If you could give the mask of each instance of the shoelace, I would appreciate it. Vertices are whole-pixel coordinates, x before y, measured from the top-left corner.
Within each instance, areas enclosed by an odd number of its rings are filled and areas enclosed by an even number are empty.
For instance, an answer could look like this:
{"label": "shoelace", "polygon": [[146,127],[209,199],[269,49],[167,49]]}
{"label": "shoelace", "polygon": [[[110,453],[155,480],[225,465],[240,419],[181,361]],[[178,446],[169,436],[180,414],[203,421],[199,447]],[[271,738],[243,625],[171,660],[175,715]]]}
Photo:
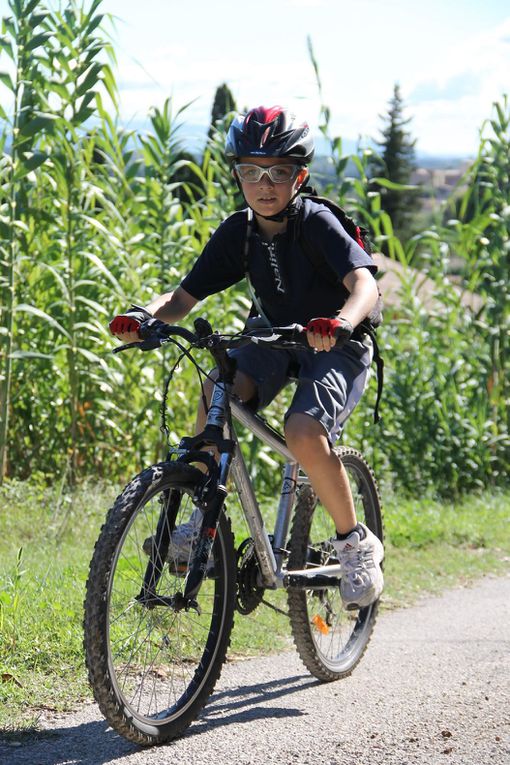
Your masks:
{"label": "shoelace", "polygon": [[172,534],[172,542],[175,544],[181,543],[190,539],[193,540],[199,533],[203,517],[201,512],[195,508],[192,513],[189,520],[181,524],[177,525]]}
{"label": "shoelace", "polygon": [[375,568],[375,564],[372,550],[363,550],[358,548],[350,551],[345,551],[338,555],[342,571],[349,580],[356,579],[369,568]]}

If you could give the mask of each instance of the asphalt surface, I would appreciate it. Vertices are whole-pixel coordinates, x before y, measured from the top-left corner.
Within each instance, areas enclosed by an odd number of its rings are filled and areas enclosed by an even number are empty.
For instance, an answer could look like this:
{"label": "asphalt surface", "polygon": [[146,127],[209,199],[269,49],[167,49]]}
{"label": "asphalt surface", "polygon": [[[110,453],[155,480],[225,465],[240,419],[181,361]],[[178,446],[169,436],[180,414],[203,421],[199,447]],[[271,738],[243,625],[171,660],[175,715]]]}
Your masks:
{"label": "asphalt surface", "polygon": [[414,607],[380,614],[369,649],[351,677],[332,684],[321,684],[307,674],[294,652],[226,664],[217,688],[200,717],[181,739],[159,748],[142,749],[125,741],[109,728],[93,703],[63,717],[48,713],[41,719],[42,731],[29,742],[0,744],[1,765],[169,765],[175,763],[190,765],[252,765],[262,763],[292,765],[510,765],[510,577],[484,579],[473,586],[451,590],[436,598],[427,598]]}

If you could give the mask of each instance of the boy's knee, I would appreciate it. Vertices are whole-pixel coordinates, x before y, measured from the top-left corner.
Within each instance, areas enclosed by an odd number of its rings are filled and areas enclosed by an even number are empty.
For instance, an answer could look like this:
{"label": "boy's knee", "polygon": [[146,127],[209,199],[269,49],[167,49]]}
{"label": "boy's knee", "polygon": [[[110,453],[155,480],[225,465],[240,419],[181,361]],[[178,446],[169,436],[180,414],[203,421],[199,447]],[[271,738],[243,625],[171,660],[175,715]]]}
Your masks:
{"label": "boy's knee", "polygon": [[308,415],[296,413],[289,416],[285,426],[285,435],[288,445],[294,448],[309,448],[318,443],[320,439],[325,437],[325,432],[322,426],[312,417]]}

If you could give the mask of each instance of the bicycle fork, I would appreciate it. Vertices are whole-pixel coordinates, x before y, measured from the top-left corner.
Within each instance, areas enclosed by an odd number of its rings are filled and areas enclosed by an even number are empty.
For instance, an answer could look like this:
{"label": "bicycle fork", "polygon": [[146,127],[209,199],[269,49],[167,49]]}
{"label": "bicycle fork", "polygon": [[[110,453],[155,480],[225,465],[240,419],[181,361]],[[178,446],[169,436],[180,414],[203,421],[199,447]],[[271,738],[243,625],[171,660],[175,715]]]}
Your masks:
{"label": "bicycle fork", "polygon": [[190,568],[186,577],[184,591],[181,597],[178,592],[175,598],[174,607],[178,609],[179,607],[199,609],[196,599],[207,570],[208,564],[215,538],[220,517],[227,494],[226,484],[232,460],[232,452],[221,454],[219,464],[219,480],[211,498],[206,505],[199,539],[193,553]]}

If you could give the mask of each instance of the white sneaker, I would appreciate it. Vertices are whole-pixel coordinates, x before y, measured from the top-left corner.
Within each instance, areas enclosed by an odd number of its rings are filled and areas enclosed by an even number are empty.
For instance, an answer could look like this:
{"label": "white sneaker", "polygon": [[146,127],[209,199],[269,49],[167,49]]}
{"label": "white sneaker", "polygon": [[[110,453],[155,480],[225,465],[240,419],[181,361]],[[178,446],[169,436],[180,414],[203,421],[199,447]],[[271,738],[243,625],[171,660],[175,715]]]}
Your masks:
{"label": "white sneaker", "polygon": [[[167,555],[166,560],[172,569],[177,573],[185,573],[188,568],[193,548],[198,539],[203,518],[203,513],[199,508],[195,508],[192,513],[188,521],[177,526],[172,533]],[[143,551],[148,555],[151,553],[154,537],[149,537],[144,542],[142,546]]]}
{"label": "white sneaker", "polygon": [[198,538],[200,531],[203,518],[203,513],[197,506],[193,511],[188,521],[177,526],[174,530],[172,534],[169,546],[167,558],[170,561],[188,562],[190,560],[192,549]]}
{"label": "white sneaker", "polygon": [[333,539],[329,541],[333,547],[338,558],[342,571],[340,589],[342,600],[347,610],[353,610],[368,606],[376,601],[382,593],[384,581],[381,565],[384,555],[384,549],[382,543],[374,533],[363,524],[358,524],[364,529],[366,536],[361,540],[359,532],[355,530],[344,540]]}

